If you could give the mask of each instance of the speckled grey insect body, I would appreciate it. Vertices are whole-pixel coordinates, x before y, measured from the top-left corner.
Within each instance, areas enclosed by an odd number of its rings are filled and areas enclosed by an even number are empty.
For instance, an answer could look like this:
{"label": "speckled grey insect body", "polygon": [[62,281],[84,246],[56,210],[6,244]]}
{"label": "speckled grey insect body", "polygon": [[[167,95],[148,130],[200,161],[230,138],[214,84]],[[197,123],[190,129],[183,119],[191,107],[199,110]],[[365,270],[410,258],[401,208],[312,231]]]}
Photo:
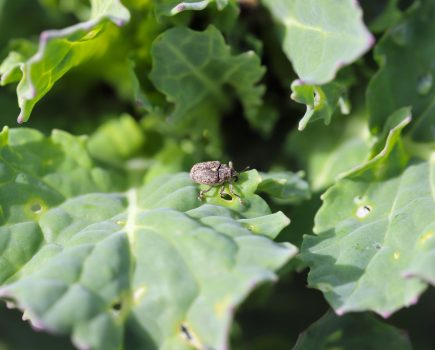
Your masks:
{"label": "speckled grey insect body", "polygon": [[239,173],[233,168],[232,162],[229,162],[229,164],[223,164],[218,161],[209,161],[195,164],[192,168],[190,172],[190,178],[195,182],[201,184],[209,185],[211,186],[207,189],[200,191],[198,199],[202,200],[204,198],[204,194],[209,191],[216,186],[223,185],[220,190],[221,197],[223,197],[228,193],[224,193],[225,189],[224,183],[228,183],[231,194],[237,197],[241,203],[243,203],[240,196],[234,192],[232,183],[238,180]]}

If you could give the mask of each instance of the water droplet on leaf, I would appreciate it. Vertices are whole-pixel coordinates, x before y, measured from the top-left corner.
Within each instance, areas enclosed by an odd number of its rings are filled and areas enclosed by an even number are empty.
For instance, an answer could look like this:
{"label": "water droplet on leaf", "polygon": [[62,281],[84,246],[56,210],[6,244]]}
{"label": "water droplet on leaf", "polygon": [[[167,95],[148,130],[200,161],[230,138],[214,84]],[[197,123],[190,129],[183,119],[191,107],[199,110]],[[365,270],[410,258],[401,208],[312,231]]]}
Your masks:
{"label": "water droplet on leaf", "polygon": [[15,182],[18,183],[24,184],[28,184],[29,182],[27,175],[23,173],[18,173],[15,179]]}
{"label": "water droplet on leaf", "polygon": [[433,77],[431,73],[427,73],[419,77],[417,84],[417,90],[420,95],[427,95],[430,91],[432,87],[433,83]]}
{"label": "water droplet on leaf", "polygon": [[393,29],[392,34],[392,38],[395,43],[400,46],[405,46],[410,42],[411,38],[411,32],[409,26],[405,24],[402,24]]}
{"label": "water droplet on leaf", "polygon": [[357,204],[361,203],[363,201],[363,197],[361,196],[358,196],[354,197],[354,203]]}

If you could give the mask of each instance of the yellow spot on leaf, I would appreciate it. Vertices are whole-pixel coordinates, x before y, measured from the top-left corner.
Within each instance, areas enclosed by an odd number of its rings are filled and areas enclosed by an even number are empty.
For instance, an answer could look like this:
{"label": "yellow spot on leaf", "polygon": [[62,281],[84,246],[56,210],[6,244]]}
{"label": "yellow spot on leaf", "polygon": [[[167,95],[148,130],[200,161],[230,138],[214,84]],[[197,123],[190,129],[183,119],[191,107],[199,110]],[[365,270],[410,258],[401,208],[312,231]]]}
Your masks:
{"label": "yellow spot on leaf", "polygon": [[116,224],[120,226],[124,226],[126,223],[126,221],[122,220],[118,220],[117,219]]}
{"label": "yellow spot on leaf", "polygon": [[147,290],[147,287],[143,285],[144,286],[141,286],[134,291],[133,298],[135,304],[138,304],[141,300],[145,294]]}
{"label": "yellow spot on leaf", "polygon": [[433,231],[429,231],[425,233],[420,237],[420,239],[419,240],[421,244],[423,244],[434,235]]}
{"label": "yellow spot on leaf", "polygon": [[397,260],[400,258],[400,252],[396,252],[398,251],[394,252],[393,257],[396,261]]}
{"label": "yellow spot on leaf", "polygon": [[230,303],[230,297],[226,296],[222,301],[216,303],[214,307],[216,315],[219,317],[221,317],[224,315],[228,308]]}

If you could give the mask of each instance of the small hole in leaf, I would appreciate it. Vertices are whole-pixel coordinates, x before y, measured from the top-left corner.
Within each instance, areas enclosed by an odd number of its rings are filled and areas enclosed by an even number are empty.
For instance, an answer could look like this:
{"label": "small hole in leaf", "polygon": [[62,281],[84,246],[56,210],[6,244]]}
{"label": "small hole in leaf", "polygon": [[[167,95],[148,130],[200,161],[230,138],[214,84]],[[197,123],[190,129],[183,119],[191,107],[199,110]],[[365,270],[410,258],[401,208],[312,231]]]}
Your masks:
{"label": "small hole in leaf", "polygon": [[378,242],[376,242],[375,241],[374,246],[376,250],[381,250],[382,249],[382,245]]}
{"label": "small hole in leaf", "polygon": [[122,303],[120,302],[115,302],[114,304],[113,302],[112,309],[115,311],[120,311],[122,307]]}
{"label": "small hole in leaf", "polygon": [[38,214],[42,211],[42,207],[40,203],[33,203],[32,205],[31,203],[30,210],[36,214]]}

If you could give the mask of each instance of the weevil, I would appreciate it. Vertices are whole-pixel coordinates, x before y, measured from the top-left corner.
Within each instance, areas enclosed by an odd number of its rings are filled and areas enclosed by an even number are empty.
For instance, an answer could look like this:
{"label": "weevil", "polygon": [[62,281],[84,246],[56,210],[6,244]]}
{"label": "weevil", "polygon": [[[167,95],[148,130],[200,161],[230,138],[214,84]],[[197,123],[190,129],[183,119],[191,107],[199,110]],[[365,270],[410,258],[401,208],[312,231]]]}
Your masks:
{"label": "weevil", "polygon": [[235,170],[231,161],[227,164],[223,164],[218,161],[208,161],[193,165],[190,172],[190,178],[196,183],[207,185],[211,186],[207,189],[201,190],[197,199],[204,200],[204,194],[211,190],[214,187],[221,185],[220,194],[221,198],[229,194],[225,192],[225,183],[229,184],[230,193],[238,198],[241,204],[244,204],[240,196],[234,192],[233,185],[232,183],[238,180],[239,173]]}

